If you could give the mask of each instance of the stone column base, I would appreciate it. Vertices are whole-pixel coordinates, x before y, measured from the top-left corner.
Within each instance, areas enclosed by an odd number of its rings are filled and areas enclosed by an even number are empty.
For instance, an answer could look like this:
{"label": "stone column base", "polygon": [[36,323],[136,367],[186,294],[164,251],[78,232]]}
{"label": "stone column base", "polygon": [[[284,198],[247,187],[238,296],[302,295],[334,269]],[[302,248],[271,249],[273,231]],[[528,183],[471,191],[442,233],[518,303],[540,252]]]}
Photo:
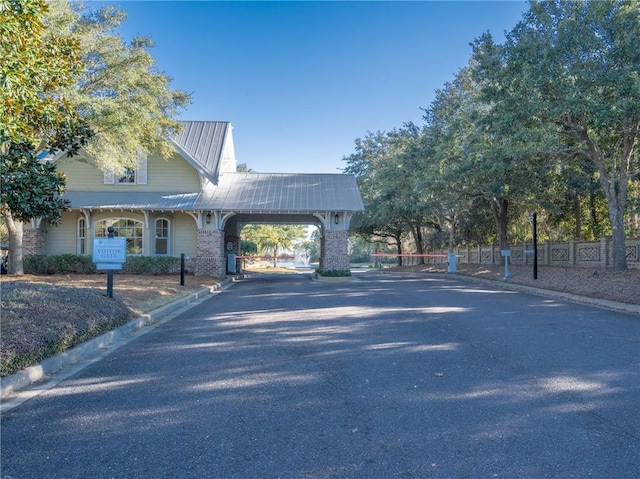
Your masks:
{"label": "stone column base", "polygon": [[220,278],[226,277],[226,266],[224,258],[214,257],[199,257],[191,259],[192,268],[195,276],[210,276]]}
{"label": "stone column base", "polygon": [[340,271],[350,270],[350,268],[347,244],[348,231],[344,230],[325,230],[322,239],[323,245],[322,249],[323,255],[320,260],[320,269],[327,271],[331,270]]}

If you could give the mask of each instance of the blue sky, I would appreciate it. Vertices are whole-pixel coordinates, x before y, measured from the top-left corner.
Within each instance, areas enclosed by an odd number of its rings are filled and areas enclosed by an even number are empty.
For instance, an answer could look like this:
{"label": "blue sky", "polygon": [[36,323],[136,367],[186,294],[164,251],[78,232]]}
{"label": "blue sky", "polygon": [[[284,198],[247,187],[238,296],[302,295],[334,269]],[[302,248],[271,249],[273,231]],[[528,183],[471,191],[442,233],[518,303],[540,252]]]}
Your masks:
{"label": "blue sky", "polygon": [[452,79],[457,71],[467,64],[471,51],[470,42],[488,30],[499,40],[517,24],[528,5],[523,1],[326,2],[278,2],[154,1],[144,2],[115,0],[104,3],[117,5],[129,15],[119,33],[127,40],[136,35],[152,37],[156,45],[152,52],[157,61],[157,68],[173,79],[172,87],[193,93],[193,102],[179,119],[232,121],[237,160],[260,172],[302,172],[335,173],[346,166],[342,158],[354,152],[354,141],[372,131],[387,131],[400,127],[408,120],[422,125],[422,109],[429,106],[436,90]]}

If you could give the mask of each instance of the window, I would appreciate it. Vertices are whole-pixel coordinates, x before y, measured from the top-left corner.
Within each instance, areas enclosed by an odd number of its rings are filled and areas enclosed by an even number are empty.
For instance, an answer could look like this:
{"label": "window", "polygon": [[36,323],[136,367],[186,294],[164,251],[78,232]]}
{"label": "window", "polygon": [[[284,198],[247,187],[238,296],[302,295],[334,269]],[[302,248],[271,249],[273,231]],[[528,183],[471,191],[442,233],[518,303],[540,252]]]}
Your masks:
{"label": "window", "polygon": [[127,167],[117,179],[117,183],[120,184],[135,184],[136,182],[136,170],[132,168],[128,167]]}
{"label": "window", "polygon": [[155,252],[156,255],[169,255],[169,221],[166,219],[157,219],[155,223],[156,225]]}
{"label": "window", "polygon": [[143,251],[143,223],[137,220],[122,218],[116,218],[114,219],[104,220],[96,222],[95,229],[95,237],[108,237],[107,227],[113,226],[114,230],[114,237],[126,237],[126,253],[130,255],[140,255]]}
{"label": "window", "polygon": [[147,155],[142,152],[138,154],[137,163],[137,167],[127,167],[120,173],[107,170],[104,171],[104,184],[129,185],[147,185],[147,168],[148,162]]}
{"label": "window", "polygon": [[83,217],[78,220],[77,244],[77,252],[81,255],[86,254],[86,221]]}

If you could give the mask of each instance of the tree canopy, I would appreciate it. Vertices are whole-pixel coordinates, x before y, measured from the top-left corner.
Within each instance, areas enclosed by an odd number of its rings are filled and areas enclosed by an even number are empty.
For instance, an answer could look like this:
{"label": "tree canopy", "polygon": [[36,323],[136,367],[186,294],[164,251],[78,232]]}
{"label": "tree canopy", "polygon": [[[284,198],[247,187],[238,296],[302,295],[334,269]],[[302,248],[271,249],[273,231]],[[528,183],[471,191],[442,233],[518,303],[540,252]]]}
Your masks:
{"label": "tree canopy", "polygon": [[43,0],[2,0],[0,4],[0,82],[0,164],[2,176],[0,211],[6,222],[10,246],[9,273],[22,274],[22,223],[42,217],[56,224],[67,203],[58,196],[64,191],[65,177],[55,170],[55,164],[41,161],[39,157],[60,151],[72,155],[91,138],[92,132],[71,101],[60,91],[73,84],[80,70],[79,63],[80,54],[79,43],[73,38],[65,37],[46,27],[43,20],[48,7]]}
{"label": "tree canopy", "polygon": [[[496,241],[502,249],[515,241],[525,241],[529,230],[526,226],[528,214],[538,209],[544,238],[561,239],[609,234],[613,235],[615,270],[626,270],[625,230],[640,233],[640,4],[637,0],[567,1],[563,0],[533,1],[521,20],[507,36],[504,44],[497,44],[489,32],[474,40],[469,63],[436,93],[434,101],[425,109],[424,124],[398,154],[396,132],[381,132],[356,141],[356,152],[344,158],[347,163],[346,171],[357,175],[367,210],[351,222],[375,237],[400,227],[399,237],[420,252],[422,240],[414,233],[422,228],[435,242]],[[401,183],[396,172],[399,164],[407,164],[407,151],[412,158],[410,172]],[[403,211],[414,210],[413,220],[421,218],[421,227],[407,221],[397,222]],[[488,212],[493,218],[494,228],[487,228]],[[444,227],[449,230],[448,240],[441,233]]]}

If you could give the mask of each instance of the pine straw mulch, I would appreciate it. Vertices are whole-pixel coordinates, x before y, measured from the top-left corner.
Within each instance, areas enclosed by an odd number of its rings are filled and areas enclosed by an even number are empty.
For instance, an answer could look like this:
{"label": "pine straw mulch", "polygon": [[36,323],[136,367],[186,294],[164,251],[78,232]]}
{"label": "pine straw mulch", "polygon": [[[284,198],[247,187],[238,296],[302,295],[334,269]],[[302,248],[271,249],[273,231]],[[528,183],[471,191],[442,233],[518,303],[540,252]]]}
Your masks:
{"label": "pine straw mulch", "polygon": [[[512,276],[506,281],[510,283],[528,286],[546,290],[557,291],[594,298],[624,303],[640,305],[640,269],[630,269],[625,272],[616,273],[612,270],[597,268],[569,268],[545,266],[539,265],[537,279],[533,280],[533,266],[509,265],[509,272]],[[462,263],[457,265],[456,274],[499,281],[504,281],[505,270],[504,265],[479,265]],[[444,265],[423,265],[389,268],[393,271],[433,272],[442,273],[446,272],[448,266]]]}
{"label": "pine straw mulch", "polygon": [[0,285],[0,376],[6,376],[99,335],[123,324],[138,315],[150,311],[205,287],[212,287],[221,281],[214,278],[185,276],[185,286],[180,286],[180,275],[150,276],[114,274],[113,299],[107,296],[107,274],[91,274],[90,275],[12,276],[2,275]]}

